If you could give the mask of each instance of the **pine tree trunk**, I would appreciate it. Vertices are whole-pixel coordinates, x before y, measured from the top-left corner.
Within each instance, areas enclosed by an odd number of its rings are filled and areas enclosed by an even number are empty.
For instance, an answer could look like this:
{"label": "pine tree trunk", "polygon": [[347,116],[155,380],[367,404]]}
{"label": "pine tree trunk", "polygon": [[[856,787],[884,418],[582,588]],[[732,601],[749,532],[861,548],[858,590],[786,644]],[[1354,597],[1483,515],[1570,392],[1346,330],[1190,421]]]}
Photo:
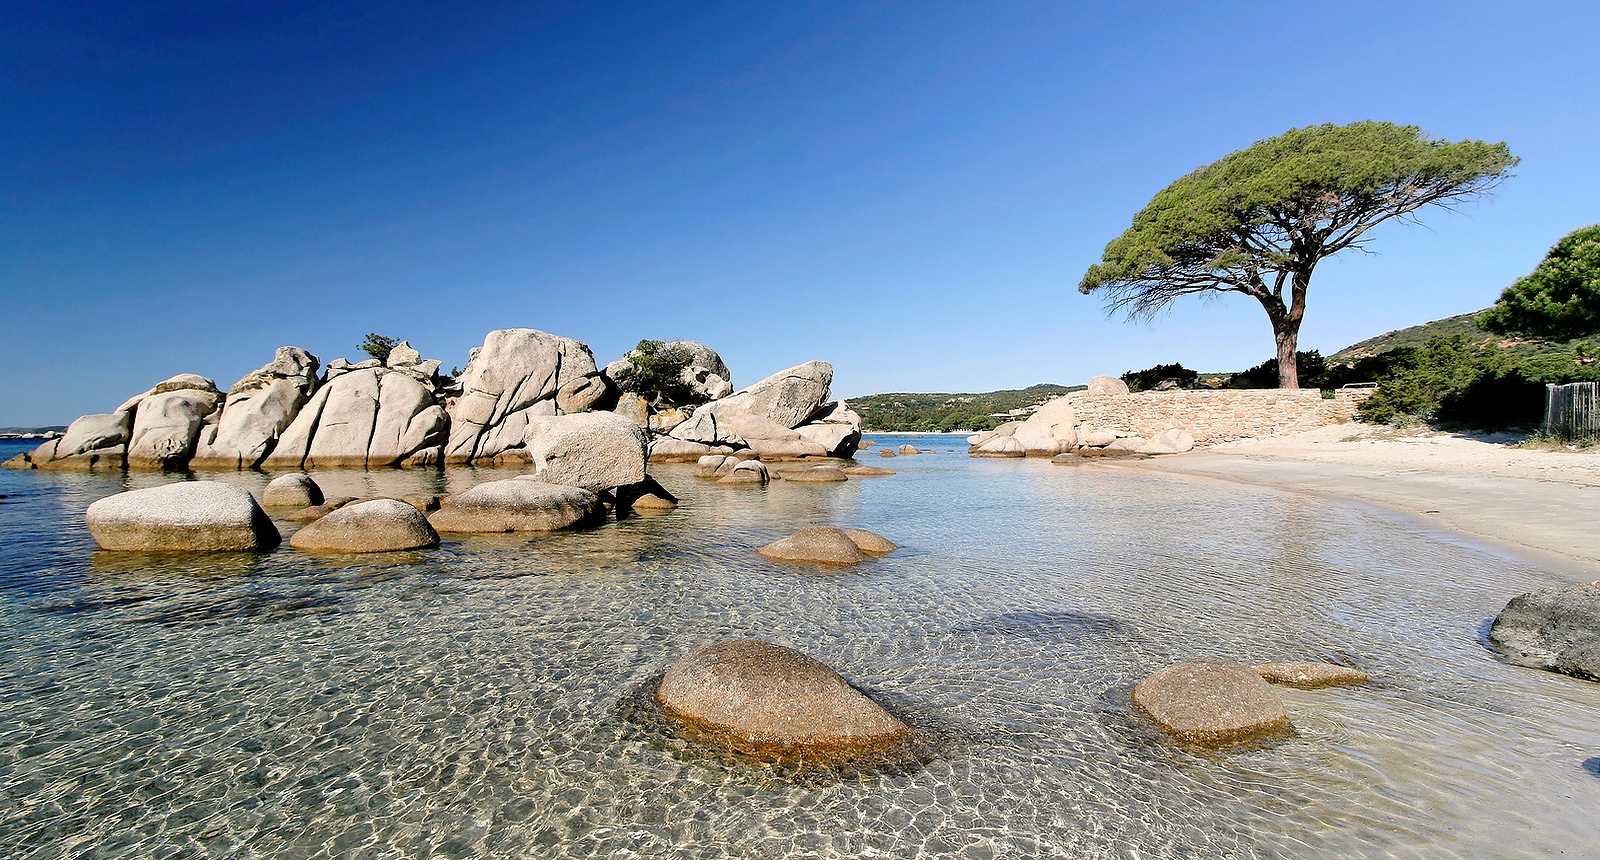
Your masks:
{"label": "pine tree trunk", "polygon": [[1296,355],[1299,325],[1297,321],[1292,323],[1285,320],[1274,324],[1279,376],[1279,387],[1283,389],[1299,389],[1297,359]]}

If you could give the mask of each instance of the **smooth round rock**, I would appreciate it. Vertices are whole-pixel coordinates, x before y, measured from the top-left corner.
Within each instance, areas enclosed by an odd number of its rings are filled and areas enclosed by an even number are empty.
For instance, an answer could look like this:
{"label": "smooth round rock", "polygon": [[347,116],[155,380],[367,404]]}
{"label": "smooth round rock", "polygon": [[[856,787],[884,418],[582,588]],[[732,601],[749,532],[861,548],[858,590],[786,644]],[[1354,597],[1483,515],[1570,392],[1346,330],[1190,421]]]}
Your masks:
{"label": "smooth round rock", "polygon": [[897,549],[897,544],[884,537],[873,532],[857,528],[843,529],[844,534],[864,553],[871,555],[885,555]]}
{"label": "smooth round rock", "polygon": [[1528,592],[1511,600],[1495,619],[1489,632],[1489,642],[1515,664],[1556,672],[1594,681],[1600,681],[1600,581]]}
{"label": "smooth round rock", "polygon": [[272,508],[300,508],[318,505],[324,503],[324,494],[314,480],[304,473],[282,475],[269,482],[262,494],[261,506]]}
{"label": "smooth round rock", "polygon": [[602,510],[598,495],[581,488],[545,483],[531,476],[486,482],[454,496],[428,519],[433,528],[440,533],[487,533],[552,531],[570,527],[599,516]]}
{"label": "smooth round rock", "polygon": [[912,445],[908,444],[903,444],[898,447],[898,453],[901,455],[915,455],[920,453],[919,449]]}
{"label": "smooth round rock", "polygon": [[769,470],[763,463],[757,460],[748,460],[744,461],[736,461],[736,466],[717,479],[718,484],[766,485],[770,479]]}
{"label": "smooth round rock", "polygon": [[394,499],[375,499],[344,506],[303,527],[291,537],[290,544],[295,549],[308,552],[363,553],[419,549],[438,545],[439,537],[422,512],[410,503]]}
{"label": "smooth round rock", "polygon": [[822,663],[798,651],[762,641],[745,639],[721,642],[698,647],[673,664],[661,677],[654,701],[665,715],[691,730],[691,735],[732,747],[740,752],[829,757],[847,757],[879,750],[906,739],[909,728]]}
{"label": "smooth round rock", "polygon": [[839,466],[831,465],[822,465],[809,468],[787,471],[782,475],[786,481],[807,483],[833,483],[847,481],[848,477]]}
{"label": "smooth round rock", "polygon": [[867,449],[874,447],[878,444],[876,440],[870,439],[864,439],[858,444],[858,448]]}
{"label": "smooth round rock", "polygon": [[615,495],[617,510],[622,511],[660,512],[675,509],[679,503],[678,498],[664,487],[651,476],[647,475],[644,482],[617,488]]}
{"label": "smooth round rock", "polygon": [[890,458],[897,456],[897,452],[890,448],[884,448],[879,451],[879,457]]}
{"label": "smooth round rock", "polygon": [[1132,692],[1133,703],[1165,732],[1178,740],[1205,746],[1221,746],[1262,736],[1288,733],[1293,728],[1279,694],[1249,667],[1221,661],[1197,660],[1180,663],[1162,670],[1139,682]]}
{"label": "smooth round rock", "polygon": [[281,542],[281,534],[252,496],[238,487],[214,481],[186,481],[120,493],[94,502],[86,511],[86,525],[100,547],[108,550],[210,552],[271,550]]}
{"label": "smooth round rock", "polygon": [[1335,664],[1318,662],[1274,662],[1255,665],[1253,670],[1268,683],[1302,689],[1317,689],[1336,686],[1360,685],[1370,682],[1370,676],[1360,670]]}
{"label": "smooth round rock", "polygon": [[834,565],[852,565],[863,561],[866,557],[860,547],[841,529],[830,527],[808,527],[790,536],[761,547],[757,552],[762,556],[776,561]]}

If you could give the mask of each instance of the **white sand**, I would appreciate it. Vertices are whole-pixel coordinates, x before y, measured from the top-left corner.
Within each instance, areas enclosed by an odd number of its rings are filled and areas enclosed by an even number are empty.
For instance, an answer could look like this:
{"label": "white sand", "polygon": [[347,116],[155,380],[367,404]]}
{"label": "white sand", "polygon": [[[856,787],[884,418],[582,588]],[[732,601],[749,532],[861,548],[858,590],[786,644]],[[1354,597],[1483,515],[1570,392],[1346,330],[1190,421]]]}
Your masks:
{"label": "white sand", "polygon": [[1359,500],[1415,515],[1445,527],[1529,553],[1574,563],[1584,569],[1600,568],[1600,478],[1600,452],[1517,448],[1520,437],[1509,435],[1465,435],[1423,431],[1405,432],[1359,424],[1346,424],[1285,436],[1226,443],[1179,456],[1123,463],[1117,466],[1253,484],[1291,491]]}

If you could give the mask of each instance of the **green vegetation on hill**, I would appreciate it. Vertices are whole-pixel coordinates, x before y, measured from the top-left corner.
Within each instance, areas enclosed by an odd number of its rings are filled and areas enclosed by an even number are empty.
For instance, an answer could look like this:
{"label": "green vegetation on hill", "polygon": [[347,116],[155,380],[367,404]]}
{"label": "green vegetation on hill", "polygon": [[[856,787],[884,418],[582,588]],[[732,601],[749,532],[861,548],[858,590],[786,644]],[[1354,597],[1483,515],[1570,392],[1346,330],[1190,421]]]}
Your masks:
{"label": "green vegetation on hill", "polygon": [[978,393],[888,393],[848,399],[849,405],[863,417],[863,429],[870,431],[949,432],[957,430],[988,430],[1008,419],[1003,416],[1011,411],[1038,405],[1050,399],[1086,387],[1049,384],[1037,384],[1026,388]]}

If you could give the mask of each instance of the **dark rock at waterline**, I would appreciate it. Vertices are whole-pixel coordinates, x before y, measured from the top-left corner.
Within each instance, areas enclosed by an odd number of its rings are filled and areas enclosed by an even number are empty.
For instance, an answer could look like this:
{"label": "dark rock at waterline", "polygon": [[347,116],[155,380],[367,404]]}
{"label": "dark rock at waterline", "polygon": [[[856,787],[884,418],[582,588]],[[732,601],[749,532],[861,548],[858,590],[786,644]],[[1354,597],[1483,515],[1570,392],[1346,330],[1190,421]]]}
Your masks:
{"label": "dark rock at waterline", "polygon": [[1280,695],[1251,668],[1222,661],[1196,660],[1176,664],[1152,675],[1137,684],[1132,693],[1134,705],[1165,732],[1179,741],[1206,746],[1223,746],[1257,737],[1285,734],[1293,729]]}
{"label": "dark rock at waterline", "polygon": [[1150,455],[1136,451],[1120,448],[1104,447],[1106,448],[1082,448],[1077,450],[1077,457],[1087,459],[1148,459]]}
{"label": "dark rock at waterline", "polygon": [[909,728],[822,663],[798,651],[762,641],[746,639],[714,643],[697,648],[673,664],[663,675],[655,693],[655,702],[665,715],[689,730],[690,736],[751,754],[772,753],[826,758],[847,757],[877,751],[904,740]]}
{"label": "dark rock at waterline", "polygon": [[1489,632],[1489,640],[1510,662],[1600,682],[1600,581],[1526,593],[1512,599],[1494,621]]}
{"label": "dark rock at waterline", "polygon": [[130,551],[181,552],[264,551],[277,547],[282,538],[276,527],[248,492],[225,483],[206,481],[185,481],[120,493],[94,502],[86,511],[86,525],[101,549]]}

